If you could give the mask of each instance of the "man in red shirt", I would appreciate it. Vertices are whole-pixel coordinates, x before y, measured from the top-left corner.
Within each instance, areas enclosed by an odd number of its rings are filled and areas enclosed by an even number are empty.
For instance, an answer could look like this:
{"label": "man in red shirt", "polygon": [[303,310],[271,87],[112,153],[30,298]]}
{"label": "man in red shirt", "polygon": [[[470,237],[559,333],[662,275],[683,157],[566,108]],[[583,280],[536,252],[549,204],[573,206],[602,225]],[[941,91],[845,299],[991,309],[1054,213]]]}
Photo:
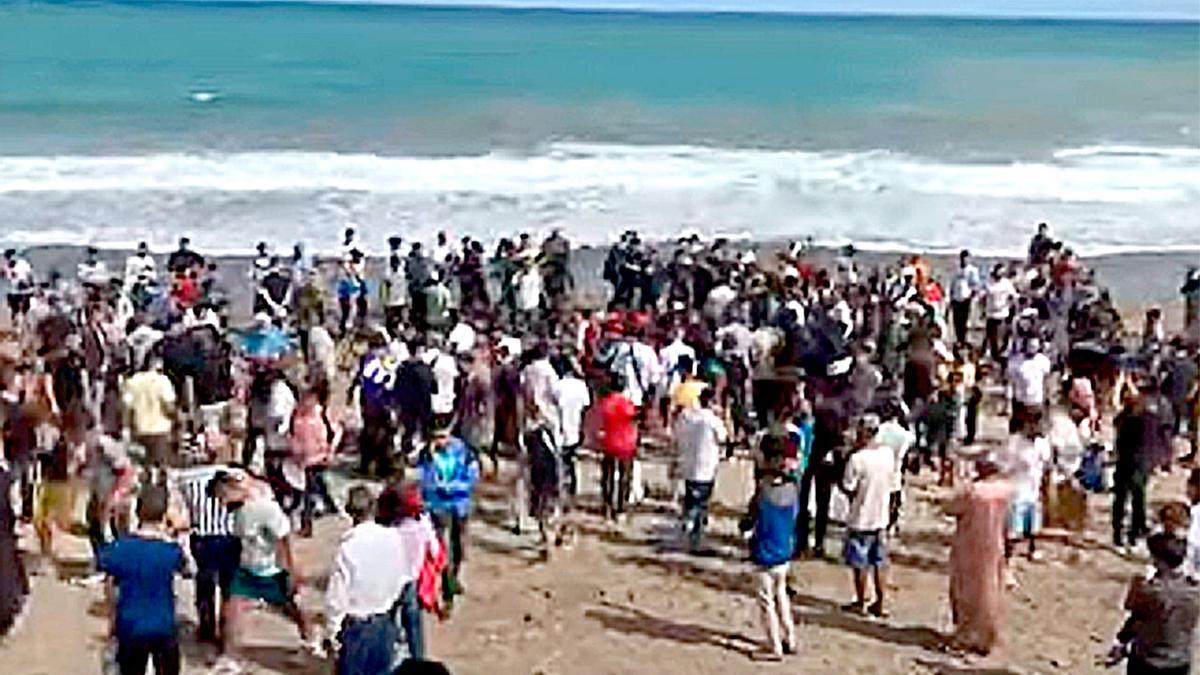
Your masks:
{"label": "man in red shirt", "polygon": [[[637,409],[627,396],[623,395],[624,385],[621,375],[611,375],[595,407],[598,418],[598,441],[603,454],[601,462],[602,476],[602,494],[605,517],[613,520],[624,519],[626,505],[630,494],[633,463],[637,453],[638,444]],[[619,479],[614,491],[614,480],[619,472]]]}

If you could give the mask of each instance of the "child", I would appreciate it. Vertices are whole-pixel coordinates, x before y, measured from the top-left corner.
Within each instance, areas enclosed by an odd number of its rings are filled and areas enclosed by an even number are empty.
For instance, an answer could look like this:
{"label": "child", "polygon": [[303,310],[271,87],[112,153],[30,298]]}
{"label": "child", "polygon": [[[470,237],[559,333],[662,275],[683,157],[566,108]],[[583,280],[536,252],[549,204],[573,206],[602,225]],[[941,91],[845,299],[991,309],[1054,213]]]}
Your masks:
{"label": "child", "polygon": [[750,557],[755,566],[759,605],[768,639],[768,651],[763,656],[763,660],[780,661],[785,653],[796,653],[796,635],[787,588],[787,577],[796,542],[796,521],[800,506],[795,482],[783,470],[783,456],[776,444],[767,444],[762,448],[764,455],[764,471],[751,504],[750,514],[742,524],[742,530],[751,530]]}
{"label": "child", "polygon": [[1022,538],[1028,542],[1028,556],[1030,560],[1039,560],[1035,545],[1036,534],[1040,531],[1042,519],[1041,494],[1042,479],[1052,455],[1049,441],[1042,432],[1040,415],[1031,414],[1022,418],[1020,431],[1009,438],[1006,461],[1007,471],[1014,484],[1014,494],[1009,516],[1009,532],[1006,544],[1006,559],[1011,557],[1015,540]]}
{"label": "child", "polygon": [[958,397],[955,391],[957,384],[957,373],[952,373],[949,382],[942,389],[934,391],[926,414],[926,443],[930,454],[936,453],[939,473],[939,485],[952,485],[952,466],[950,452],[955,430],[959,408]]}

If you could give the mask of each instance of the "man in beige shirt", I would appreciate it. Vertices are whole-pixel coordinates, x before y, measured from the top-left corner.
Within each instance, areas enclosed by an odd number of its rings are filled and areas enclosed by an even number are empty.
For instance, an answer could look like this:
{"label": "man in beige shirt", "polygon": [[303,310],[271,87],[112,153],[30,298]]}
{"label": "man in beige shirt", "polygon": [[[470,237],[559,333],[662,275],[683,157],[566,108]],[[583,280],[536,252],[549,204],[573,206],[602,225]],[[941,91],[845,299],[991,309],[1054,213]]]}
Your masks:
{"label": "man in beige shirt", "polygon": [[133,440],[145,448],[148,464],[155,466],[169,466],[174,464],[173,420],[176,395],[172,383],[162,371],[162,359],[153,358],[147,369],[136,373],[124,382],[123,399]]}

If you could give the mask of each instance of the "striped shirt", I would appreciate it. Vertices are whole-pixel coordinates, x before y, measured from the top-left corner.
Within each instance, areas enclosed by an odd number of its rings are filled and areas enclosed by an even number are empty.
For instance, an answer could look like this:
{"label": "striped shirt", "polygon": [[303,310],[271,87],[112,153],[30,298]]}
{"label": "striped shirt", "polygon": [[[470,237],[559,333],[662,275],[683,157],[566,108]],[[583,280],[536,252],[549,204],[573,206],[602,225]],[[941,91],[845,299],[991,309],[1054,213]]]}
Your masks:
{"label": "striped shirt", "polygon": [[209,495],[207,489],[208,484],[218,471],[227,469],[221,465],[205,465],[180,470],[174,473],[174,481],[187,507],[191,524],[191,535],[196,536],[233,536],[233,516],[227,511],[221,500]]}

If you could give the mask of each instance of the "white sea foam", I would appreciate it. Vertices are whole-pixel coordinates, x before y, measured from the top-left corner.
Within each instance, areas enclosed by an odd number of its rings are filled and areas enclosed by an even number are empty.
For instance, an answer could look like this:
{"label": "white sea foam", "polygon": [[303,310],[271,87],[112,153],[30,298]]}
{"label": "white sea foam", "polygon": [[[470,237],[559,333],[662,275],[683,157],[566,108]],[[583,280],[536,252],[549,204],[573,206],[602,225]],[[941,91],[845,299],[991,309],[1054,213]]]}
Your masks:
{"label": "white sea foam", "polygon": [[199,103],[207,103],[212,102],[218,99],[219,93],[215,91],[198,90],[190,93],[189,96],[190,100]]}
{"label": "white sea foam", "polygon": [[1200,147],[1098,146],[1062,149],[1041,163],[956,163],[885,151],[829,152],[573,143],[556,143],[528,155],[505,153],[441,158],[295,151],[127,156],[0,157],[0,205],[9,216],[0,237],[15,242],[78,240],[81,235],[96,242],[137,240],[145,229],[167,241],[183,228],[215,248],[238,248],[260,237],[282,242],[330,239],[343,222],[356,219],[372,237],[398,230],[422,236],[444,227],[486,236],[527,227],[562,226],[577,239],[603,242],[622,229],[634,226],[665,237],[689,228],[701,231],[743,231],[760,237],[813,235],[820,239],[948,249],[964,245],[997,251],[1018,249],[1032,220],[1051,220],[1085,252],[1200,248]]}

